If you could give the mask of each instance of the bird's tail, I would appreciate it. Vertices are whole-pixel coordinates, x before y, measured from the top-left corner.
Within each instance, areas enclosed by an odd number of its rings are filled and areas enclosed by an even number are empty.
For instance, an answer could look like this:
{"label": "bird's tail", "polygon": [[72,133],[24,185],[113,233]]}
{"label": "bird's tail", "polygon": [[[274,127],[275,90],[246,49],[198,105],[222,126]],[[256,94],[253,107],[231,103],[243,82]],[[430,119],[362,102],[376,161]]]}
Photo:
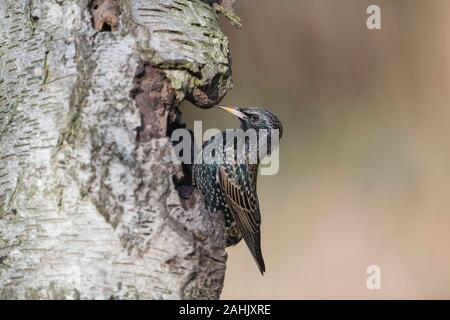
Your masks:
{"label": "bird's tail", "polygon": [[242,234],[245,241],[252,254],[252,255],[255,260],[262,275],[264,275],[265,269],[265,264],[264,259],[262,254],[260,236],[260,232],[257,232],[254,236],[250,238],[248,233],[244,232]]}

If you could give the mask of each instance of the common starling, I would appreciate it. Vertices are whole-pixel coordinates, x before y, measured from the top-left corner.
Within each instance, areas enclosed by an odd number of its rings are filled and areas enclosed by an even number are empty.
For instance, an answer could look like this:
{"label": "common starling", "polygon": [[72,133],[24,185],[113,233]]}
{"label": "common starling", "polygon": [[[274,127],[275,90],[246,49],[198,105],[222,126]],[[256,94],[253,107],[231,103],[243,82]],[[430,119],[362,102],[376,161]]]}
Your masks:
{"label": "common starling", "polygon": [[[196,161],[193,165],[193,175],[194,183],[204,195],[207,209],[213,212],[220,211],[225,215],[225,224],[227,240],[227,246],[236,245],[243,237],[257,264],[262,275],[265,271],[265,265],[261,250],[260,237],[260,231],[261,219],[259,203],[257,195],[257,176],[259,163],[264,156],[259,153],[263,148],[268,156],[276,148],[283,129],[281,122],[276,116],[267,110],[260,108],[237,108],[216,106],[239,117],[241,124],[240,128],[246,133],[250,128],[259,135],[257,141],[244,138],[239,150],[237,140],[227,138],[228,130],[217,134],[203,144],[200,154],[202,161]],[[224,158],[216,157],[217,149],[211,148],[216,142],[220,142],[223,147]],[[270,139],[273,134],[277,134],[275,143]],[[259,146],[263,141],[267,142],[266,147]],[[208,157],[214,157],[209,162],[204,160]],[[232,157],[224,155],[231,151]],[[243,154],[245,158],[238,158]]]}

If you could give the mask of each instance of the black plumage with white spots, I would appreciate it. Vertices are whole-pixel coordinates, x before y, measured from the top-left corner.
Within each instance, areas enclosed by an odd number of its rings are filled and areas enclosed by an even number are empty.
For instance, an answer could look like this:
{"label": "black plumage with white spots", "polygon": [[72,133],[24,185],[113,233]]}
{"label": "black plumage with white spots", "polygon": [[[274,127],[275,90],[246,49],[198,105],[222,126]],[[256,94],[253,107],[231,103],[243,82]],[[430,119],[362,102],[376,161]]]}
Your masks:
{"label": "black plumage with white spots", "polygon": [[[261,250],[260,236],[261,217],[257,192],[257,176],[259,163],[261,159],[257,156],[256,161],[249,160],[252,153],[257,153],[260,145],[254,146],[245,138],[243,150],[238,151],[236,141],[228,141],[226,132],[221,132],[206,142],[202,147],[200,156],[205,159],[209,156],[214,156],[218,149],[212,147],[221,141],[223,147],[223,159],[213,157],[208,163],[196,161],[193,165],[193,175],[194,183],[204,194],[207,209],[212,212],[221,211],[225,216],[225,224],[227,240],[227,246],[236,245],[243,237],[250,250],[262,274],[265,272],[265,265]],[[234,108],[217,106],[239,117],[241,124],[240,129],[254,129],[258,132],[278,133],[281,139],[283,128],[279,119],[270,111],[260,108]],[[269,154],[278,146],[268,139],[267,152]],[[244,153],[245,160],[238,162],[237,160],[241,151]],[[234,154],[231,158],[224,155]]]}

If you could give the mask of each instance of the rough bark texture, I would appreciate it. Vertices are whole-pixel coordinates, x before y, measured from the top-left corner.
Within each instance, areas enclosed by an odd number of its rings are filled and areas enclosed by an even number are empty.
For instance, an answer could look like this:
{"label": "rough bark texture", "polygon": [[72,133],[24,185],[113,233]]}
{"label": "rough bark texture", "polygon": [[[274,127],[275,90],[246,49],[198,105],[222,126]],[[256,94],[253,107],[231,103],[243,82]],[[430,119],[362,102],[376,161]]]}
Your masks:
{"label": "rough bark texture", "polygon": [[182,168],[171,163],[171,143],[166,136],[171,116],[184,98],[204,107],[219,102],[231,86],[230,58],[227,40],[221,32],[212,2],[196,0],[124,0],[120,1],[54,0],[1,0],[0,5],[0,299],[30,298],[34,299],[189,298],[218,298],[223,284],[226,256],[224,249],[223,224],[221,215],[212,215],[205,210],[201,196],[197,192],[184,204],[175,190],[173,176],[182,175]]}

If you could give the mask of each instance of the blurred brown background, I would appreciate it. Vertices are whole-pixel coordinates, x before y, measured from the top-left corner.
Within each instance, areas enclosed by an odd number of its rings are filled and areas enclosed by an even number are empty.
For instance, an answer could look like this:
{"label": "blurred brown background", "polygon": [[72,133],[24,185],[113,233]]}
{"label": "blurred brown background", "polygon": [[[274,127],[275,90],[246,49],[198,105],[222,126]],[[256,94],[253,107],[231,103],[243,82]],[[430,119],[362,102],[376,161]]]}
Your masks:
{"label": "blurred brown background", "polygon": [[[258,186],[263,218],[262,242],[267,272],[262,278],[244,242],[228,250],[229,257],[223,298],[290,298],[450,298],[450,111],[450,0],[401,0],[379,1],[347,0],[238,0],[236,11],[244,21],[244,28],[238,31],[222,18],[222,24],[231,44],[235,87],[222,102],[229,104],[246,106],[259,105],[272,109],[282,120],[286,131],[281,142],[281,162],[279,175],[261,177]],[[224,128],[237,126],[238,122],[229,115],[217,110],[201,110],[187,105],[183,107],[187,120],[204,119],[204,127]],[[371,31],[366,28],[366,9],[369,4],[380,4],[382,15],[382,31]],[[367,290],[366,285],[366,267],[372,263],[381,267],[381,290]]]}

